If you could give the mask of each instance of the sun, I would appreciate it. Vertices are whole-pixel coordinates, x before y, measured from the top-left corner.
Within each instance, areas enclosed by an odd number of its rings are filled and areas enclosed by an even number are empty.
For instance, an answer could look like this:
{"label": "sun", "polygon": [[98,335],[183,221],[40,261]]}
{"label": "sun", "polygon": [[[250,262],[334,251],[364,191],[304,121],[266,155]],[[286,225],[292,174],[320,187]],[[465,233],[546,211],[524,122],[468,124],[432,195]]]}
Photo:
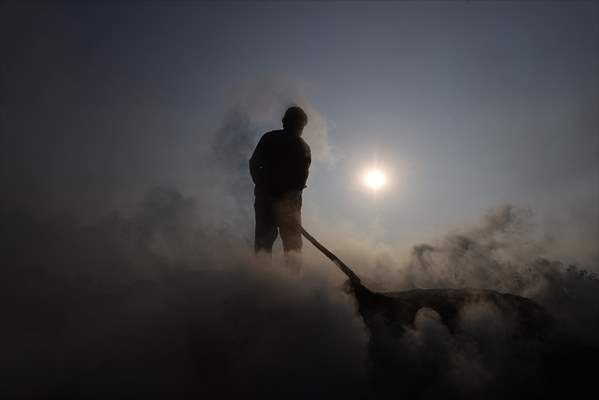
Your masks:
{"label": "sun", "polygon": [[372,169],[364,175],[364,184],[369,188],[373,190],[378,190],[385,186],[387,180],[385,174],[381,170],[377,169]]}

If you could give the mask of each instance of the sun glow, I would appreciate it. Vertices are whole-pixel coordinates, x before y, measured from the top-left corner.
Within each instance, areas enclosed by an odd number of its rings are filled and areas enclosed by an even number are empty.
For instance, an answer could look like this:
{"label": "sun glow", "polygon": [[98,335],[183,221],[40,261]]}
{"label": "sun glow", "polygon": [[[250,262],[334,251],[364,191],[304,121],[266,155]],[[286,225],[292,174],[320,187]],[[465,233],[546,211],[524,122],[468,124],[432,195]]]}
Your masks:
{"label": "sun glow", "polygon": [[365,174],[363,180],[364,184],[369,188],[373,190],[378,190],[382,188],[386,183],[386,176],[381,170],[377,169],[372,169]]}

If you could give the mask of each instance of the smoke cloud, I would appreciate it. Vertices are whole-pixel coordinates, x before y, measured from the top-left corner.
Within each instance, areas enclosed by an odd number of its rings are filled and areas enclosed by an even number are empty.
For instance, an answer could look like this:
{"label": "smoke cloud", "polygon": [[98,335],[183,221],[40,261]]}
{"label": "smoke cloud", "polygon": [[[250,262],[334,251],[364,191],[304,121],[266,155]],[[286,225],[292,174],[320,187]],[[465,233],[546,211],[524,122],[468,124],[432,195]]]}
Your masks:
{"label": "smoke cloud", "polygon": [[[4,380],[2,392],[17,398],[78,397],[104,397],[116,394],[151,397],[217,395],[230,398],[240,396],[359,398],[369,392],[368,342],[370,334],[382,336],[385,332],[368,332],[356,312],[354,300],[325,274],[332,268],[322,262],[301,280],[289,274],[282,265],[262,266],[227,232],[202,225],[197,201],[167,189],[150,190],[133,216],[107,215],[98,225],[82,225],[62,215],[18,209],[4,210],[2,237],[4,260],[2,291],[10,301],[3,302],[4,327],[2,335],[3,370],[10,379]],[[396,391],[426,399],[442,392],[461,397],[516,393],[525,385],[531,394],[542,396],[545,374],[536,359],[554,351],[570,362],[585,362],[580,349],[596,349],[597,312],[588,306],[598,302],[596,276],[543,259],[530,265],[505,271],[507,282],[497,282],[535,299],[560,319],[559,329],[569,339],[565,342],[534,342],[522,359],[522,342],[512,338],[512,323],[491,304],[473,304],[461,310],[459,335],[451,332],[432,309],[421,309],[402,338],[389,337],[388,356],[394,359],[394,375],[384,380]],[[430,274],[429,284],[477,286],[486,280],[467,269],[456,278],[444,273],[435,279],[437,264],[429,262],[425,271],[413,272],[423,256],[420,252],[406,268],[412,283]],[[442,251],[454,260],[464,241],[447,241],[444,249],[425,248],[426,252]],[[583,381],[590,372],[577,363],[574,370]],[[485,225],[479,229],[485,239],[488,232]],[[511,385],[499,390],[504,381]]]}
{"label": "smoke cloud", "polygon": [[[333,249],[374,289],[399,291],[420,288],[480,288],[522,296],[536,301],[557,321],[550,331],[531,339],[517,337],[515,318],[488,302],[467,303],[459,312],[457,330],[447,326],[435,310],[422,307],[412,323],[399,327],[380,317],[380,323],[366,328],[353,295],[342,287],[343,277],[319,255],[306,248],[304,276],[292,276],[276,258],[272,266],[264,265],[251,254],[252,224],[252,188],[246,162],[261,133],[277,127],[286,105],[298,104],[308,111],[310,123],[306,136],[315,154],[316,169],[333,158],[325,118],[291,85],[265,80],[238,91],[217,132],[196,144],[200,158],[193,165],[198,183],[157,185],[146,190],[131,209],[99,213],[93,222],[79,220],[78,215],[48,206],[41,193],[32,206],[7,203],[1,207],[0,242],[3,256],[2,303],[3,326],[0,343],[3,375],[0,390],[8,398],[104,398],[108,397],[191,398],[211,395],[221,398],[373,398],[393,396],[470,398],[543,397],[550,393],[573,393],[591,385],[592,368],[586,367],[598,353],[599,285],[593,266],[568,265],[549,257],[548,241],[535,232],[533,210],[507,204],[487,213],[479,224],[415,246],[406,260],[392,244],[374,246],[353,232],[314,222],[311,227],[334,238]],[[375,354],[373,337],[385,354]]]}

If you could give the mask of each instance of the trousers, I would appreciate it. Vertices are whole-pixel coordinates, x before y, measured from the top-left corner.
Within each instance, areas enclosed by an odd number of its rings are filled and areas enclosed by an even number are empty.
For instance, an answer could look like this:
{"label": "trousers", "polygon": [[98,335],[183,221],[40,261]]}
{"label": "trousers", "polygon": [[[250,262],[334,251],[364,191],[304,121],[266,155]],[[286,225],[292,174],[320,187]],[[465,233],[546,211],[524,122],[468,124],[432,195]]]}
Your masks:
{"label": "trousers", "polygon": [[301,191],[290,191],[279,197],[274,197],[267,194],[256,194],[254,206],[256,223],[255,228],[255,253],[263,251],[271,254],[273,245],[279,233],[283,244],[284,252],[295,251],[300,253],[302,246],[302,240],[300,228],[301,224],[301,218],[302,196]]}

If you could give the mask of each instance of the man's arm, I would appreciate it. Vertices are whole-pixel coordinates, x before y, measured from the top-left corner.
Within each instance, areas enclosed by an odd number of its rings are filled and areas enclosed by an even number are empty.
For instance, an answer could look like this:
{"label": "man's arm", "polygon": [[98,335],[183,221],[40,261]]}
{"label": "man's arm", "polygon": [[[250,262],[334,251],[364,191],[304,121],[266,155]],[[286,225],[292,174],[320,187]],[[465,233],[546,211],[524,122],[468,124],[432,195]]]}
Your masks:
{"label": "man's arm", "polygon": [[302,140],[302,151],[303,155],[301,172],[300,183],[300,190],[306,187],[307,180],[309,173],[309,169],[311,162],[311,152],[310,148],[307,143]]}
{"label": "man's arm", "polygon": [[261,180],[261,170],[263,167],[263,149],[264,145],[263,142],[263,138],[261,138],[256,147],[249,161],[249,166],[250,172],[253,182],[257,185]]}

